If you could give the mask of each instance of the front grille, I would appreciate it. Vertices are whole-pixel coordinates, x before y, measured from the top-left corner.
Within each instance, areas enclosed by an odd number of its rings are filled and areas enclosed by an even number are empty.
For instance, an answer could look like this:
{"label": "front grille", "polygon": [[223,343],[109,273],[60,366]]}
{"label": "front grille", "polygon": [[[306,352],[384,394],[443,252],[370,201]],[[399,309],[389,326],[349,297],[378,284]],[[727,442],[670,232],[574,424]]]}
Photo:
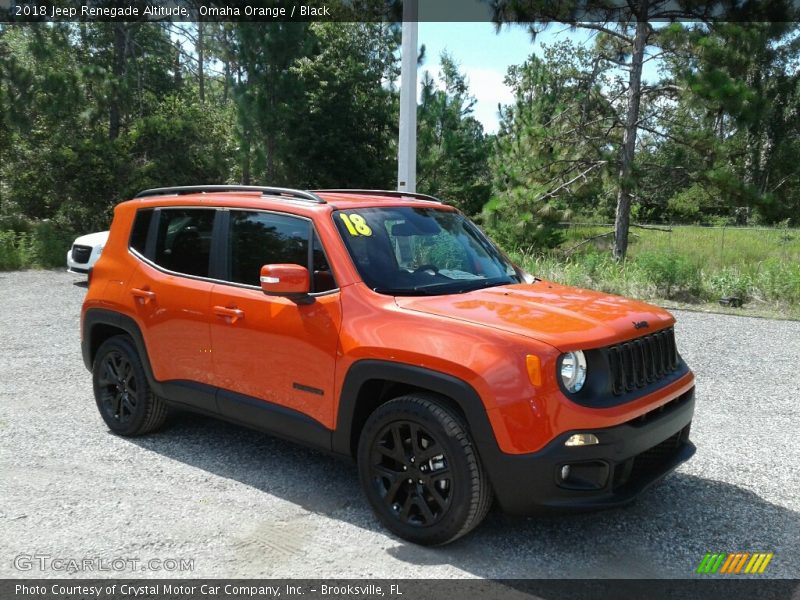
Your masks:
{"label": "front grille", "polygon": [[687,426],[662,442],[651,448],[615,466],[613,482],[614,490],[629,484],[634,484],[655,472],[659,471],[676,453],[684,443],[689,439],[690,425]]}
{"label": "front grille", "polygon": [[612,391],[614,395],[620,395],[646,386],[661,379],[677,370],[679,363],[673,329],[669,328],[634,340],[608,347],[607,350],[612,377]]}
{"label": "front grille", "polygon": [[92,252],[92,246],[74,245],[73,244],[71,257],[73,261],[80,264],[84,264],[88,262]]}

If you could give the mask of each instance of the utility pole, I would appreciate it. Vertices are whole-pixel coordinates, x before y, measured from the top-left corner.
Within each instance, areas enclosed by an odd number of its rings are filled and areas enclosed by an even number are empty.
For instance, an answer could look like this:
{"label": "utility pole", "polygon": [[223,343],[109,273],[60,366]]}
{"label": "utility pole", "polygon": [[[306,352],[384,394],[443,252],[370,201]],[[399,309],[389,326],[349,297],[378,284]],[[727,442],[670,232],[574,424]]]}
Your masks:
{"label": "utility pole", "polygon": [[416,192],[417,82],[418,28],[418,0],[403,0],[403,7],[401,83],[400,88],[400,109],[398,155],[398,191]]}

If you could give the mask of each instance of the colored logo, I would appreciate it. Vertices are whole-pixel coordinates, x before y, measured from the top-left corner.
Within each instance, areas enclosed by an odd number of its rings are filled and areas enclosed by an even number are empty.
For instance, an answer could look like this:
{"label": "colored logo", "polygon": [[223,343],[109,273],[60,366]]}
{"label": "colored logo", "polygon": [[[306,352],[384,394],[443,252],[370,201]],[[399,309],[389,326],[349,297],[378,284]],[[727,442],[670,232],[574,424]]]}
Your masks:
{"label": "colored logo", "polygon": [[706,553],[696,570],[696,573],[703,574],[760,574],[764,572],[773,557],[773,553]]}

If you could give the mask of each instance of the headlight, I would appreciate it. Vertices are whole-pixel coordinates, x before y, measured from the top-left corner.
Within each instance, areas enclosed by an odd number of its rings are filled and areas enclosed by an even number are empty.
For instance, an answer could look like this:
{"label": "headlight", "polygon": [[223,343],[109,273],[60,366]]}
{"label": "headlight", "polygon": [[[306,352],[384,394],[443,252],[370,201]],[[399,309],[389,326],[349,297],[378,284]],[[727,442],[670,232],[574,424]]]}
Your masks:
{"label": "headlight", "polygon": [[564,387],[571,393],[575,393],[580,391],[585,383],[587,368],[585,357],[583,351],[574,351],[562,355],[560,370],[560,374]]}

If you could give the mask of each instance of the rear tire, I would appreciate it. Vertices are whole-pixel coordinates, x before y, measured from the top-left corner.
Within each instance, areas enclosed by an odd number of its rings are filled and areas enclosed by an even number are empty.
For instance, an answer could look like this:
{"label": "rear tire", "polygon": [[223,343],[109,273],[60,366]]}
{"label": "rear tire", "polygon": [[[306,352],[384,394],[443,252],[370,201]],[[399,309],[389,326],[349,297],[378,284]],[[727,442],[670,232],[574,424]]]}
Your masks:
{"label": "rear tire", "polygon": [[469,532],[482,521],[489,509],[493,498],[492,490],[466,426],[455,412],[446,406],[442,399],[432,394],[410,394],[390,401],[380,406],[370,415],[361,433],[357,456],[361,485],[375,513],[387,529],[402,538],[421,545],[442,545],[453,541]]}
{"label": "rear tire", "polygon": [[167,407],[163,400],[154,394],[149,384],[139,355],[131,339],[125,335],[119,335],[108,339],[101,345],[96,354],[92,369],[94,393],[97,406],[102,417],[111,431],[121,436],[136,436],[154,431],[162,426],[167,416]]}

